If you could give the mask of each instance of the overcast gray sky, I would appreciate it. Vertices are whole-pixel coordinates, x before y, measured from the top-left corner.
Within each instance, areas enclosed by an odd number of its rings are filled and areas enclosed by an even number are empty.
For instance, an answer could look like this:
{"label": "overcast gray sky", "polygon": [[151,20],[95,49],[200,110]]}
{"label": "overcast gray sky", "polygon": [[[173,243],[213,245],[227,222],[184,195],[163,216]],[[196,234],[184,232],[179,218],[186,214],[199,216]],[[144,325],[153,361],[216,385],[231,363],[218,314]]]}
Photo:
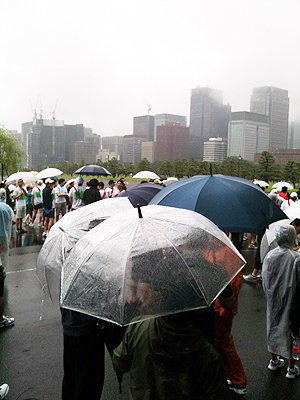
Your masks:
{"label": "overcast gray sky", "polygon": [[290,120],[300,120],[300,0],[153,0],[149,1],[139,0],[0,0],[0,123],[9,129],[21,129],[21,122],[31,121],[32,115],[29,98],[35,108],[37,96],[41,94],[43,114],[44,118],[51,118],[57,100],[56,118],[70,124],[81,123],[103,136],[132,134],[133,117],[147,114],[147,103],[152,105],[151,114],[170,113],[189,116],[191,89],[197,86],[209,86],[223,91],[225,103],[230,103],[233,111],[249,110],[250,98],[253,86],[273,86],[289,90],[290,101]]}

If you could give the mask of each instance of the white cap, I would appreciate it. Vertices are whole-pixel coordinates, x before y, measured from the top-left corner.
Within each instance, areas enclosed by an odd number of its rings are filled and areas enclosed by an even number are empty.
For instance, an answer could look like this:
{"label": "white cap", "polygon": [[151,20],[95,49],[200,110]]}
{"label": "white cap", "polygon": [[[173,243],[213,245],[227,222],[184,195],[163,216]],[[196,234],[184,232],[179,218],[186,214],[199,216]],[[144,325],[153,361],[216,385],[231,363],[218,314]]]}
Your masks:
{"label": "white cap", "polygon": [[45,181],[46,185],[48,183],[54,183],[55,181],[53,179],[49,178],[48,177]]}

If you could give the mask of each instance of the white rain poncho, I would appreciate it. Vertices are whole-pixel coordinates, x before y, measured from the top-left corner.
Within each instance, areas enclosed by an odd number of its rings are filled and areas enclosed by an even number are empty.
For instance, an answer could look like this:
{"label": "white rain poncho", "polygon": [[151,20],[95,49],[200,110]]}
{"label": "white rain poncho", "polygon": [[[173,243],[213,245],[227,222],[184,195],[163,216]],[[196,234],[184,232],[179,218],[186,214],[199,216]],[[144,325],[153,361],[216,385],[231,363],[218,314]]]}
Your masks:
{"label": "white rain poncho", "polygon": [[290,358],[291,354],[291,337],[289,327],[289,315],[290,311],[296,284],[294,269],[295,260],[299,257],[298,253],[292,250],[293,245],[296,237],[296,232],[293,226],[289,225],[287,226],[279,226],[276,230],[276,239],[279,247],[269,252],[263,261],[262,272],[263,287],[267,301],[267,339],[268,351],[286,358]]}
{"label": "white rain poncho", "polygon": [[12,224],[12,220],[14,215],[12,209],[4,202],[0,201],[0,244],[2,248],[2,252],[0,255],[1,259],[4,269],[8,266],[9,250],[9,245],[10,241]]}

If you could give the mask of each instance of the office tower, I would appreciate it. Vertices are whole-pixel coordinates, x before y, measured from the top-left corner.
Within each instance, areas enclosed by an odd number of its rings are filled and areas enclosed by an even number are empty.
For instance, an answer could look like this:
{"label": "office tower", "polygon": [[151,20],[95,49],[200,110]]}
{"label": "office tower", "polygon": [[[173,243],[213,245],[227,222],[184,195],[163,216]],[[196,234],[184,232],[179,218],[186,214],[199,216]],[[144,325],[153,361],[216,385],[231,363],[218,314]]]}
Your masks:
{"label": "office tower", "polygon": [[134,117],[133,126],[133,135],[142,138],[146,141],[153,141],[154,139],[154,116],[148,115],[144,115],[146,116],[140,116]]}
{"label": "office tower", "polygon": [[186,122],[187,118],[184,116],[176,115],[172,114],[168,114],[164,113],[165,114],[155,114],[154,119],[154,141],[156,141],[156,135],[157,127],[160,126],[165,125],[170,122],[171,123],[175,123],[179,124],[184,127],[186,127]]}
{"label": "office tower", "polygon": [[123,138],[123,164],[130,164],[130,163],[134,164],[138,163],[141,159],[141,150],[142,142],[145,141],[145,138],[132,135],[125,135]]}
{"label": "office tower", "polygon": [[253,89],[250,101],[250,112],[267,115],[269,118],[270,129],[269,144],[269,149],[279,148],[282,149],[287,149],[288,131],[289,105],[288,90],[265,86],[256,88]]}
{"label": "office tower", "polygon": [[228,124],[230,120],[231,106],[223,104],[223,95],[220,91],[206,87],[199,87],[192,89],[191,94],[190,117],[190,128],[189,132],[190,136],[190,142],[189,157],[202,160],[203,158],[203,146],[204,142],[213,137],[217,138],[219,137],[227,139],[228,131]]}
{"label": "office tower", "polygon": [[[122,162],[123,162],[123,136],[108,136],[106,137],[102,137],[102,150],[106,149],[110,152],[108,153],[113,153],[115,158],[116,158]],[[115,154],[117,154],[117,157],[115,157]],[[109,157],[110,159],[114,157],[110,157]]]}
{"label": "office tower", "polygon": [[204,142],[204,144],[203,161],[210,162],[221,162],[225,160],[227,156],[227,139],[221,138],[209,138],[209,140]]}
{"label": "office tower", "polygon": [[189,128],[180,125],[180,124],[168,122],[165,125],[157,127],[157,139],[155,145],[155,160],[172,160],[187,159],[189,150]]}
{"label": "office tower", "polygon": [[[65,125],[63,120],[41,119],[34,118],[33,121],[22,123],[22,141],[27,157],[26,167],[32,169],[38,169],[42,166],[53,164],[63,160],[74,162],[75,158],[75,142],[84,142],[84,128],[83,124],[69,125]],[[95,146],[95,138],[93,138],[93,146]]]}
{"label": "office tower", "polygon": [[236,112],[231,113],[231,120],[228,129],[228,147],[227,156],[241,156],[244,160],[254,161],[254,157],[256,153],[261,153],[264,151],[268,151],[269,147],[269,120],[268,116],[244,111]]}

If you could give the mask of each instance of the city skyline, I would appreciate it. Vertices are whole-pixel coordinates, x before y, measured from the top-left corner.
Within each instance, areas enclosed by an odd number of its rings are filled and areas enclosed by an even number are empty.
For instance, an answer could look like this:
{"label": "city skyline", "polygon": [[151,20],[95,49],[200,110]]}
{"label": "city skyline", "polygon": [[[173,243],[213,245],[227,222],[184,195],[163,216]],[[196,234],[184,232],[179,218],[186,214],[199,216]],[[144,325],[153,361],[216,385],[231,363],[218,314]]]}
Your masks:
{"label": "city skyline", "polygon": [[35,109],[37,96],[41,94],[43,117],[50,120],[57,101],[56,118],[70,124],[82,122],[100,136],[128,135],[132,133],[132,117],[146,115],[151,104],[151,115],[163,113],[182,115],[189,117],[191,89],[200,86],[213,88],[222,91],[224,104],[230,103],[233,111],[250,111],[250,98],[253,87],[272,86],[288,90],[290,101],[290,121],[300,120],[300,56],[298,50],[300,43],[300,26],[298,22],[300,3],[296,0],[289,0],[283,3],[275,0],[253,1],[247,5],[237,0],[202,2],[192,0],[188,2],[167,0],[163,2],[155,0],[150,4],[139,0],[105,2],[90,0],[86,2],[53,0],[50,7],[48,2],[12,0],[0,4],[0,26],[2,63],[0,72],[0,121],[7,129],[20,131],[22,122],[31,120],[33,116],[29,100]]}

